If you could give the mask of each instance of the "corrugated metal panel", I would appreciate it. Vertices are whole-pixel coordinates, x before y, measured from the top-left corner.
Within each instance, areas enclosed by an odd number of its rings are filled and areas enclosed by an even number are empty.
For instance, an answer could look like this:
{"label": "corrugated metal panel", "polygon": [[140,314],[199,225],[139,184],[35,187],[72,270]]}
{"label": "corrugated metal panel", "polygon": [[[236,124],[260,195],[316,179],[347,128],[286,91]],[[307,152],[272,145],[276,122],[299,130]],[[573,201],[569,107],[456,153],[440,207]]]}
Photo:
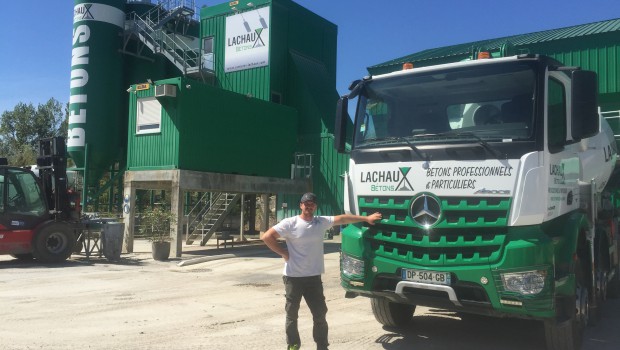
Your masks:
{"label": "corrugated metal panel", "polygon": [[349,160],[348,154],[340,154],[334,151],[334,140],[332,135],[328,134],[324,134],[321,138],[321,153],[320,166],[323,177],[319,183],[325,183],[325,192],[330,194],[328,198],[331,202],[331,211],[325,214],[332,215],[338,215],[342,213],[344,209],[343,205],[344,201],[344,178],[342,175],[348,170]]}
{"label": "corrugated metal panel", "polygon": [[[176,105],[176,99],[172,99],[168,98],[160,100],[162,103],[161,130],[159,133],[149,134],[136,134],[136,107],[138,98],[150,97],[154,96],[154,90],[152,86],[147,90],[135,91],[130,93],[128,139],[127,170],[134,170],[159,169],[173,169],[178,168],[179,142],[179,133],[176,127],[176,119],[178,118]],[[165,82],[179,84],[179,79],[173,79]]]}
{"label": "corrugated metal panel", "polygon": [[[276,0],[272,1],[260,0],[250,8],[241,3],[233,5],[227,4],[218,5],[201,11],[202,23],[202,36],[214,36],[216,48],[216,70],[218,85],[225,89],[265,100],[270,100],[272,92],[280,95],[282,104],[295,108],[299,115],[299,126],[292,129],[283,129],[282,125],[271,127],[264,125],[253,129],[269,130],[270,135],[292,135],[297,141],[295,152],[314,154],[315,166],[313,176],[313,189],[323,199],[318,210],[323,213],[339,213],[342,209],[342,180],[340,176],[348,167],[348,157],[336,153],[329,138],[329,130],[333,130],[335,107],[338,96],[335,86],[336,76],[337,27],[333,24],[290,0]],[[234,14],[231,6],[241,13],[266,6],[270,6],[270,41],[269,66],[224,74],[224,42],[217,42],[225,37],[226,17]],[[299,197],[295,195],[280,197],[279,202],[286,201],[290,204],[287,210],[295,210]],[[204,117],[211,118],[209,112],[203,112]],[[289,172],[292,160],[286,163]],[[269,142],[268,138],[261,138],[261,142]],[[246,169],[252,164],[245,164]],[[249,135],[249,139],[257,137]]]}
{"label": "corrugated metal panel", "polygon": [[[314,124],[319,128],[320,124],[316,122],[322,119],[324,123],[333,124],[334,120],[335,108],[338,97],[336,90],[325,89],[330,85],[331,87],[329,74],[324,64],[303,56],[295,52],[291,52],[292,61],[299,75],[310,96],[310,101],[306,101],[311,105],[315,105],[318,110],[319,115],[314,120]],[[307,125],[302,124],[302,127]]]}
{"label": "corrugated metal panel", "polygon": [[181,100],[179,108],[183,115],[178,124],[181,135],[180,158],[180,168],[190,170],[285,178],[290,177],[290,167],[295,152],[296,134],[290,130],[297,130],[297,112],[291,108],[244,96],[240,94],[216,88],[193,81],[184,80],[182,86],[191,85],[190,89],[185,88],[181,90]]}
{"label": "corrugated metal panel", "polygon": [[[223,89],[240,93],[264,100],[270,100],[269,78],[270,74],[270,65],[263,67],[256,68],[227,73],[224,70],[226,38],[226,17],[237,14],[232,10],[226,10],[219,7],[209,11],[203,10],[201,13],[206,16],[211,16],[214,12],[216,15],[212,17],[203,17],[201,20],[201,37],[214,37],[215,72],[217,79],[217,85]],[[255,10],[254,6],[245,10]]]}
{"label": "corrugated metal panel", "polygon": [[475,51],[481,48],[493,51],[498,50],[504,45],[510,44],[511,48],[507,54],[530,53],[543,54],[554,58],[567,65],[579,66],[585,69],[596,71],[599,77],[599,91],[601,95],[602,106],[611,102],[612,98],[618,98],[614,95],[620,93],[620,61],[620,19],[605,21],[539,32],[474,42],[427,50],[379,64],[368,68],[371,74],[382,74],[401,69],[402,62],[414,62],[414,66],[418,67],[459,61],[470,58]]}
{"label": "corrugated metal panel", "polygon": [[406,62],[412,62],[471,54],[473,49],[480,47],[484,47],[490,49],[496,49],[508,41],[515,46],[527,45],[573,38],[616,32],[620,32],[620,19],[613,19],[604,21],[550,30],[486,40],[484,40],[432,49],[426,50],[382,63],[369,67],[369,70],[384,66],[389,66]]}

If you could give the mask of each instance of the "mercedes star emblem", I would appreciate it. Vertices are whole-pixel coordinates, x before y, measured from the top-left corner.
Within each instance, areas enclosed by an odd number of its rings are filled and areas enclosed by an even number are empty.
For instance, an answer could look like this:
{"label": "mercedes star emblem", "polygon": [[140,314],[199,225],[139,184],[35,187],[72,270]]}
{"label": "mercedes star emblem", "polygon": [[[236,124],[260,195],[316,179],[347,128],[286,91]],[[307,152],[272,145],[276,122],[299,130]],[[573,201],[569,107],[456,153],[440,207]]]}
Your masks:
{"label": "mercedes star emblem", "polygon": [[425,193],[424,193],[416,197],[412,202],[410,211],[412,218],[416,223],[425,228],[429,228],[434,225],[440,220],[441,212],[441,206],[439,200],[435,197]]}

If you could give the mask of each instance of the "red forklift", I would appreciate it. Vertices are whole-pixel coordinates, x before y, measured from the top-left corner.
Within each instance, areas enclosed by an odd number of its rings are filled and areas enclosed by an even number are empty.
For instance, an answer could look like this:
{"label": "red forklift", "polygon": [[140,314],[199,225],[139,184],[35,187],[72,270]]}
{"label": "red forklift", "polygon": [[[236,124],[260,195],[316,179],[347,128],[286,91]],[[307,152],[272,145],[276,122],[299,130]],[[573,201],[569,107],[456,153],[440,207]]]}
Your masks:
{"label": "red forklift", "polygon": [[19,259],[26,260],[34,259],[44,263],[55,263],[64,261],[69,258],[74,251],[81,247],[77,239],[81,231],[79,193],[68,188],[66,146],[64,136],[39,140],[39,156],[37,160],[38,176],[29,168],[8,166],[7,158],[0,158],[0,254],[9,254]]}

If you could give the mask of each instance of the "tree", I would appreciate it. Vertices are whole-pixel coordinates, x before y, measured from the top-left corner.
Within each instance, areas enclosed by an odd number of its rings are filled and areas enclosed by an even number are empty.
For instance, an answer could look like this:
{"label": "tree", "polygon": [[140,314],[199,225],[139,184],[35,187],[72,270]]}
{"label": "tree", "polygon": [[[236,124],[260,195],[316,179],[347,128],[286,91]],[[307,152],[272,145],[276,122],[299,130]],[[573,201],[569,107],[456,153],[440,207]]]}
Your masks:
{"label": "tree", "polygon": [[68,110],[66,106],[63,114],[63,108],[61,103],[53,98],[51,98],[44,104],[40,104],[35,108],[32,103],[27,104],[22,102],[18,103],[12,111],[6,111],[2,113],[0,124],[0,150],[3,156],[8,158],[11,165],[22,166],[34,164],[38,153],[38,140],[44,138],[63,135],[66,134],[66,122]]}

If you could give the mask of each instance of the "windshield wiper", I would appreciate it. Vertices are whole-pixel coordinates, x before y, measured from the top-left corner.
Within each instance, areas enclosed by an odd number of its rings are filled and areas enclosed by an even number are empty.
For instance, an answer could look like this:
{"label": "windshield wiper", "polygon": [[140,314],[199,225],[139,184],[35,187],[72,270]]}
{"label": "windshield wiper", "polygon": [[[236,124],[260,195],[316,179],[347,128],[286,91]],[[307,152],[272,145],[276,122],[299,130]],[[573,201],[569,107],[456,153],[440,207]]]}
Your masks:
{"label": "windshield wiper", "polygon": [[404,141],[420,158],[425,160],[426,162],[430,161],[430,157],[427,153],[423,152],[409,141],[405,138],[401,136],[389,136],[391,137],[379,138],[370,138],[363,141],[366,142],[373,142],[380,143],[383,141],[387,142],[394,141]]}
{"label": "windshield wiper", "polygon": [[395,139],[405,141],[410,148],[422,159],[423,159],[427,162],[431,161],[430,160],[430,156],[426,153],[419,150],[421,149],[418,148],[405,138],[400,136],[396,136],[398,137],[394,137]]}
{"label": "windshield wiper", "polygon": [[448,132],[437,134],[439,136],[445,135],[463,136],[467,136],[472,137],[478,141],[478,143],[491,153],[498,159],[506,159],[508,154],[502,153],[493,147],[487,142],[474,133],[467,131],[463,131],[461,132]]}

